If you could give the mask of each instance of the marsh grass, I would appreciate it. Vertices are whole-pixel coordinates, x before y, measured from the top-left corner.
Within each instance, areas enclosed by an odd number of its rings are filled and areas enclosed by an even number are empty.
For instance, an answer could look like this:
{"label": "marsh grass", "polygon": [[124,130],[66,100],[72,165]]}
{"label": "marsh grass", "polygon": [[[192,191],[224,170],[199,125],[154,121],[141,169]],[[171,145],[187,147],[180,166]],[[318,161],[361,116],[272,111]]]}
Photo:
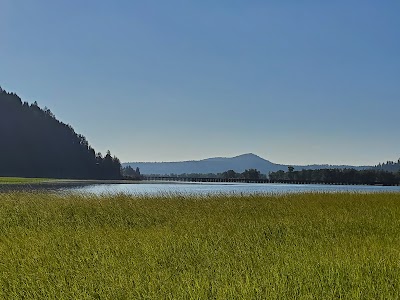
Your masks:
{"label": "marsh grass", "polygon": [[400,194],[393,193],[377,194],[302,194],[279,196],[222,196],[196,197],[177,195],[153,197],[134,197],[121,194],[113,196],[56,195],[48,193],[0,193],[0,297],[6,299],[341,299],[398,299],[400,294]]}

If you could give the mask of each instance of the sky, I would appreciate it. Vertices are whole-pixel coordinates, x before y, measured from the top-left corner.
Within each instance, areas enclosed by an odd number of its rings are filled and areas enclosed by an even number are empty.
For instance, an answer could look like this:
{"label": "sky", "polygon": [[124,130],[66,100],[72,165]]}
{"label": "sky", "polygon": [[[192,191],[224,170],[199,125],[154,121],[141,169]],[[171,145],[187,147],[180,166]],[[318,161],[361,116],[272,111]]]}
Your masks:
{"label": "sky", "polygon": [[40,107],[48,107],[60,120],[73,126],[76,132],[83,134],[95,149],[104,153],[108,149],[123,162],[140,161],[175,161],[200,159],[217,156],[227,157],[252,152],[275,163],[296,164],[310,164],[314,163],[368,165],[400,158],[399,119],[400,101],[400,4],[398,0],[387,1],[351,0],[326,1],[208,0],[198,1],[180,0],[122,0],[116,1],[94,0],[0,0],[0,86],[10,92],[16,92],[25,102],[37,101]]}

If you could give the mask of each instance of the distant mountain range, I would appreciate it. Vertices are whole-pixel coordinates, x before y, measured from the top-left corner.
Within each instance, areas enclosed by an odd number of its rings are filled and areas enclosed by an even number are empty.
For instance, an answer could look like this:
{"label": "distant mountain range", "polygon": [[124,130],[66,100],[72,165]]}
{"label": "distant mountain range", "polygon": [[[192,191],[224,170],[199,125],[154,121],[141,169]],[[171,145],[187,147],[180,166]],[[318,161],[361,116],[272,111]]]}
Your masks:
{"label": "distant mountain range", "polygon": [[[199,173],[204,174],[213,173],[215,174],[224,172],[228,170],[233,170],[238,173],[242,173],[247,169],[258,169],[262,174],[266,174],[280,170],[287,171],[289,165],[276,164],[251,153],[249,153],[233,157],[217,157],[194,161],[168,162],[130,162],[121,164],[125,167],[130,166],[134,168],[139,167],[141,174],[157,174],[164,175],[168,174]],[[295,170],[310,169],[343,168],[353,168],[359,170],[372,168],[372,166],[358,166],[336,165],[308,165],[300,166],[293,166]]]}

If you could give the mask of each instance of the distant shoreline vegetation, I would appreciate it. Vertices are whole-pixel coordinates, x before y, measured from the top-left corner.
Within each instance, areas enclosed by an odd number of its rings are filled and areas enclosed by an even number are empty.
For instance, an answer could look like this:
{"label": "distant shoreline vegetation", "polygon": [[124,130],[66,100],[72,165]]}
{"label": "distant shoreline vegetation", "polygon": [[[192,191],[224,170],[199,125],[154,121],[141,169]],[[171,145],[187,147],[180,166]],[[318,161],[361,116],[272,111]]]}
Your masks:
{"label": "distant shoreline vegetation", "polygon": [[124,177],[128,179],[139,179],[157,177],[184,179],[219,179],[228,181],[243,180],[255,181],[259,180],[265,182],[278,182],[289,183],[293,182],[308,183],[343,184],[389,185],[400,185],[400,172],[395,173],[378,169],[359,170],[351,169],[330,169],[308,170],[294,171],[293,167],[289,166],[287,172],[282,170],[275,172],[270,172],[268,175],[262,174],[256,169],[248,169],[241,173],[231,170],[221,173],[206,173],[208,174],[194,173],[172,174],[167,175],[157,174],[141,175],[139,168],[134,169],[129,166],[122,169]]}
{"label": "distant shoreline vegetation", "polygon": [[396,173],[382,170],[368,169],[370,170],[340,169],[331,169],[309,170],[294,171],[293,167],[289,167],[287,172],[281,171],[273,172],[269,174],[269,179],[275,181],[280,181],[278,180],[286,181],[309,182],[319,182],[335,184],[341,183],[354,184],[363,184],[374,185],[378,184],[387,185],[395,185],[400,184],[400,172]]}
{"label": "distant shoreline vegetation", "polygon": [[7,92],[0,87],[0,139],[1,143],[0,156],[0,176],[13,177],[36,177],[82,179],[121,179],[121,164],[118,158],[114,156],[108,151],[104,157],[101,153],[96,153],[84,136],[75,132],[71,125],[60,122],[48,108],[41,109],[36,101],[32,104],[25,103],[14,93]]}

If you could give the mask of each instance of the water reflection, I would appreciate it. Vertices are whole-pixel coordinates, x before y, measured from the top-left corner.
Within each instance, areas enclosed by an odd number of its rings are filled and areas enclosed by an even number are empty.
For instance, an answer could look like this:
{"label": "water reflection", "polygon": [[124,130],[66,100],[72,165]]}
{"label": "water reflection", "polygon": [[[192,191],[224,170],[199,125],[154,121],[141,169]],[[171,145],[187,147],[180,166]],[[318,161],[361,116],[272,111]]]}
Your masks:
{"label": "water reflection", "polygon": [[58,191],[85,194],[114,194],[121,193],[133,195],[147,195],[170,194],[189,194],[193,195],[224,194],[243,194],[266,193],[280,194],[289,193],[316,192],[400,192],[400,186],[366,186],[344,185],[310,185],[280,184],[262,184],[230,183],[225,184],[217,183],[141,183],[139,184],[101,184],[73,187],[62,188]]}

